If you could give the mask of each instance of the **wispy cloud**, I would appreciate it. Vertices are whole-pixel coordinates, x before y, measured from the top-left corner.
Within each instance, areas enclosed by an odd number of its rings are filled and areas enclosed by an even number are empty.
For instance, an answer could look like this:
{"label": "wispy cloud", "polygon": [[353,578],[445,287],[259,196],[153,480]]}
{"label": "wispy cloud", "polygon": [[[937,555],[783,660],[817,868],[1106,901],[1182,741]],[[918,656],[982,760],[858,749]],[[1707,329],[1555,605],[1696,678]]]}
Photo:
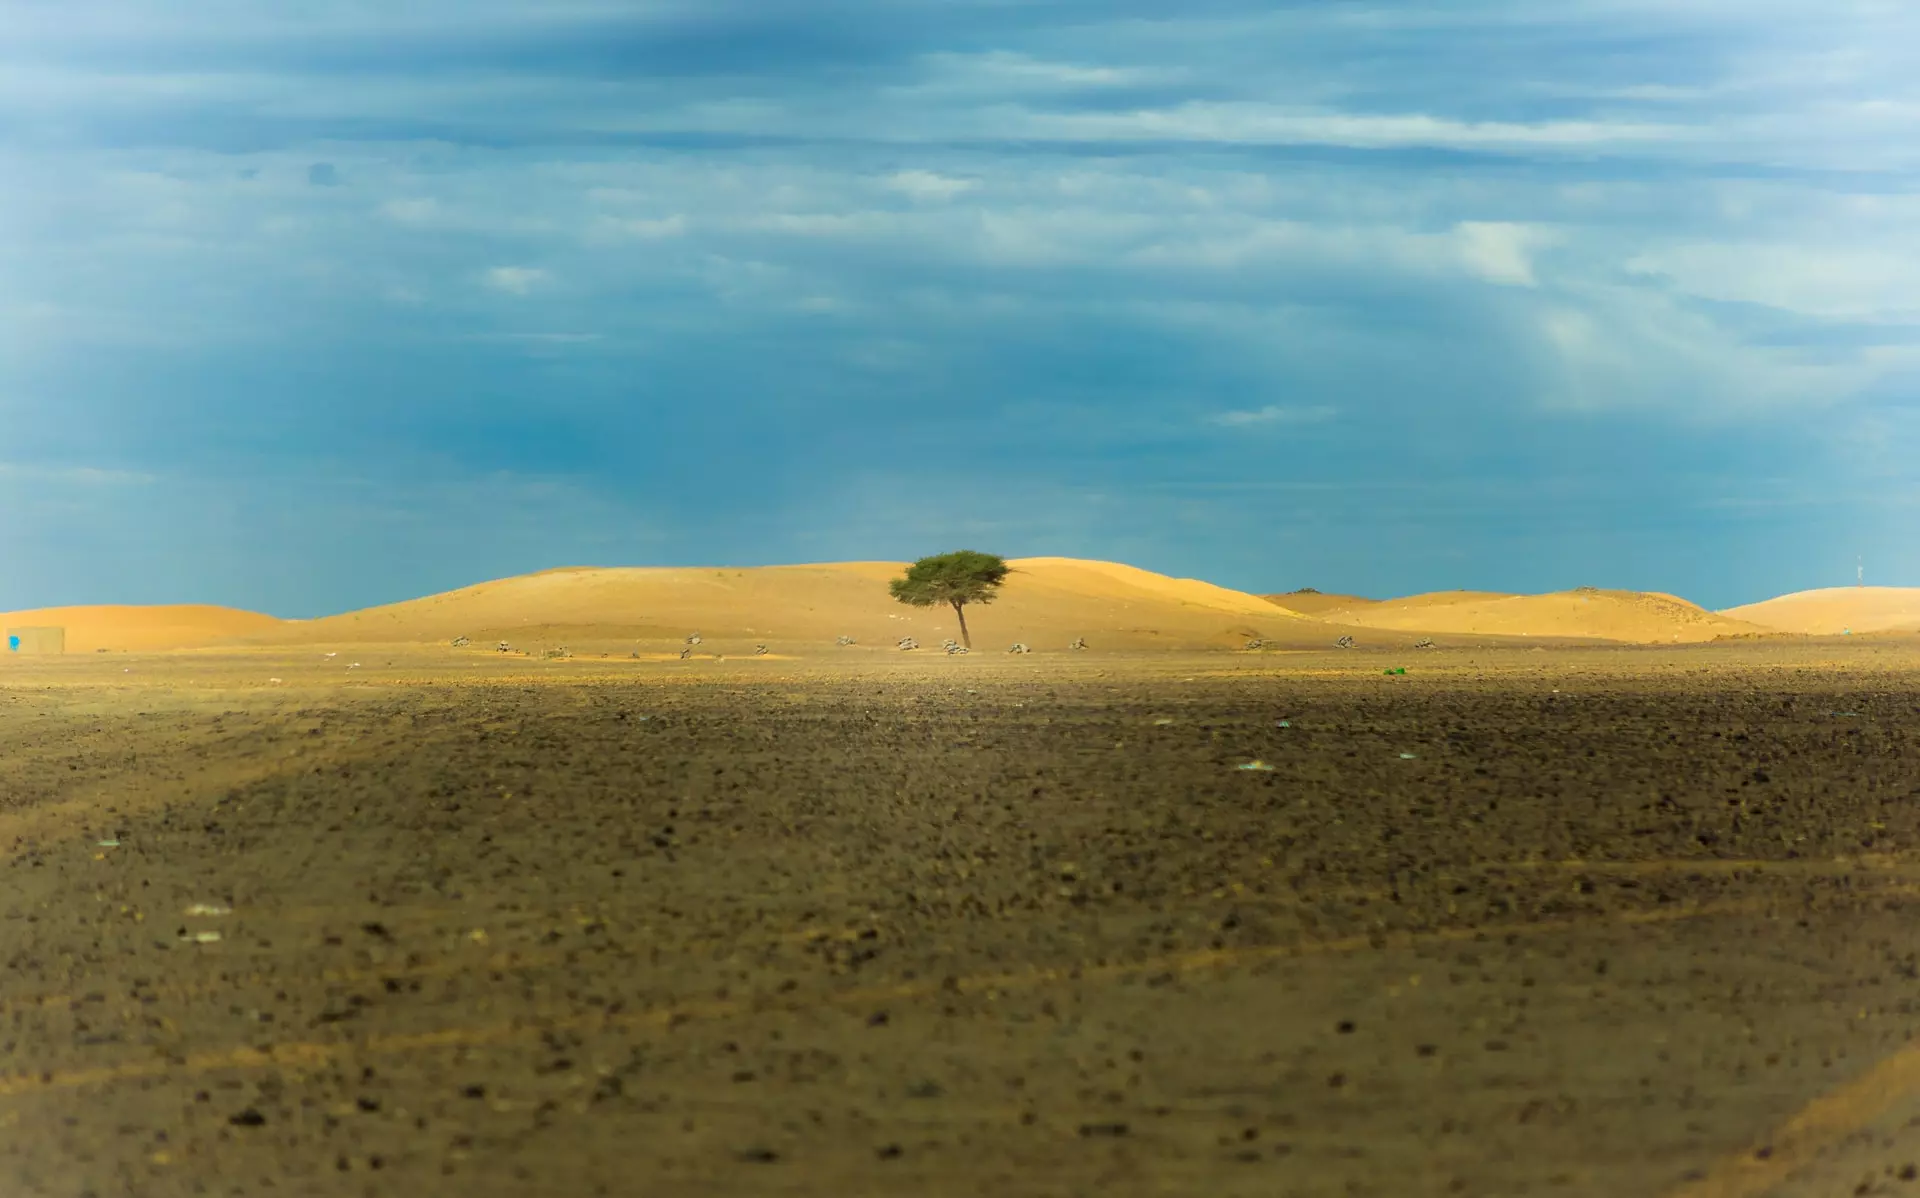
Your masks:
{"label": "wispy cloud", "polygon": [[1322,423],[1335,419],[1339,410],[1330,406],[1303,406],[1267,405],[1256,409],[1230,410],[1213,414],[1207,418],[1208,423],[1229,428],[1245,428],[1261,426],[1290,426]]}
{"label": "wispy cloud", "polygon": [[495,290],[515,295],[527,295],[548,279],[547,271],[541,269],[516,266],[497,266],[487,270],[484,277],[487,286]]}
{"label": "wispy cloud", "polygon": [[1627,148],[1677,140],[1690,136],[1685,127],[1650,123],[1586,120],[1468,121],[1425,113],[1362,114],[1250,102],[1190,102],[1171,107],[1120,112],[1036,112],[1017,120],[1016,129],[1028,135],[1060,139],[1110,141],[1179,141],[1255,145],[1321,145],[1376,149],[1424,148],[1587,151],[1601,147]]}
{"label": "wispy cloud", "polygon": [[603,334],[571,332],[498,332],[466,335],[463,339],[480,342],[516,342],[563,345],[590,344],[604,339]]}
{"label": "wispy cloud", "polygon": [[884,180],[889,189],[916,199],[929,200],[948,200],[976,188],[978,184],[971,180],[951,177],[924,170],[907,170],[893,173]]}

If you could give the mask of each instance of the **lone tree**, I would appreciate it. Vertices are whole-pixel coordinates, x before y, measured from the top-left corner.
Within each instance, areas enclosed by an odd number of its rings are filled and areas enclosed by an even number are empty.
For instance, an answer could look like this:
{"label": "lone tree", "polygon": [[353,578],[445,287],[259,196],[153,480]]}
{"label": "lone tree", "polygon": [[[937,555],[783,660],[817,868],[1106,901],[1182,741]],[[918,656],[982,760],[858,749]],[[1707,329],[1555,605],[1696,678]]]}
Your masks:
{"label": "lone tree", "polygon": [[909,567],[905,576],[890,581],[890,592],[896,600],[914,606],[929,607],[944,603],[952,607],[958,618],[962,644],[971,649],[970,639],[964,615],[964,607],[969,604],[985,605],[992,602],[1010,570],[1005,560],[999,556],[966,550],[921,558]]}

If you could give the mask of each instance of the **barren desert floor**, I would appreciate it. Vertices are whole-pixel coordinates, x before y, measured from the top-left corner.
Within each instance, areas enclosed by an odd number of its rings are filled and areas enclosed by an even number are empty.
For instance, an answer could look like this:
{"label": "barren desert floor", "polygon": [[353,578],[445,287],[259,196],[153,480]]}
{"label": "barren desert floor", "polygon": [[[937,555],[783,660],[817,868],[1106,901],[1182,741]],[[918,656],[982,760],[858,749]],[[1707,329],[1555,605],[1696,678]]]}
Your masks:
{"label": "barren desert floor", "polygon": [[209,1194],[1619,1195],[1920,1194],[1920,645],[1858,638],[1673,648],[947,657],[876,652],[755,660],[543,660],[388,646],[328,659],[307,650],[21,659],[0,667],[0,1010],[0,1194],[30,1196]]}

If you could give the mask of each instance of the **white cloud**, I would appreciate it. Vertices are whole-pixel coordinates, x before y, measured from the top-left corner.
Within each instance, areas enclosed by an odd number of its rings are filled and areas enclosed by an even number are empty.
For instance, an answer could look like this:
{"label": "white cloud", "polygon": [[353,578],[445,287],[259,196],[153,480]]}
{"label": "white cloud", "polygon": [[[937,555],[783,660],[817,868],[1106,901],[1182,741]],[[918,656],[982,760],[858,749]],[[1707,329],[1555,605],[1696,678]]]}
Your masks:
{"label": "white cloud", "polygon": [[513,266],[502,266],[489,269],[485,275],[486,285],[496,290],[515,295],[526,295],[548,278],[547,272],[542,269]]}
{"label": "white cloud", "polygon": [[922,56],[921,62],[927,73],[922,82],[896,91],[923,94],[969,94],[1004,95],[1010,92],[1053,93],[1137,85],[1176,78],[1178,73],[1165,68],[1147,68],[1071,63],[1001,50],[982,53],[939,53]]}
{"label": "white cloud", "polygon": [[1820,348],[1752,343],[1704,313],[1645,287],[1584,283],[1535,313],[1538,341],[1546,351],[1547,373],[1541,402],[1548,406],[1591,411],[1629,409],[1652,410],[1683,419],[1796,408],[1823,409],[1846,400],[1892,374],[1920,367],[1920,346],[1886,346],[1836,353]]}
{"label": "white cloud", "polygon": [[1454,232],[1463,262],[1470,272],[1489,282],[1529,287],[1536,285],[1531,252],[1551,239],[1547,233],[1527,225],[1505,222],[1467,221],[1456,225]]}
{"label": "white cloud", "polygon": [[1004,135],[1115,141],[1187,141],[1256,144],[1325,144],[1365,148],[1574,149],[1666,142],[1690,136],[1685,127],[1650,123],[1594,121],[1466,121],[1423,114],[1361,114],[1258,102],[1192,102],[1173,107],[1122,112],[1002,112],[998,116],[1015,124]]}
{"label": "white cloud", "polygon": [[1233,428],[1323,423],[1337,416],[1337,409],[1330,406],[1296,406],[1268,405],[1257,409],[1247,410],[1231,410],[1213,414],[1207,418],[1208,423]]}
{"label": "white cloud", "polygon": [[941,175],[930,171],[914,169],[894,173],[884,180],[884,186],[918,200],[949,200],[978,186],[975,181]]}
{"label": "white cloud", "polygon": [[1920,277],[1913,264],[1920,253],[1920,220],[1899,229],[1860,230],[1865,236],[1815,244],[1791,242],[1753,243],[1692,243],[1651,250],[1634,256],[1626,263],[1630,273],[1665,280],[1684,293],[1710,299],[1758,304],[1824,318],[1880,320],[1920,320]]}

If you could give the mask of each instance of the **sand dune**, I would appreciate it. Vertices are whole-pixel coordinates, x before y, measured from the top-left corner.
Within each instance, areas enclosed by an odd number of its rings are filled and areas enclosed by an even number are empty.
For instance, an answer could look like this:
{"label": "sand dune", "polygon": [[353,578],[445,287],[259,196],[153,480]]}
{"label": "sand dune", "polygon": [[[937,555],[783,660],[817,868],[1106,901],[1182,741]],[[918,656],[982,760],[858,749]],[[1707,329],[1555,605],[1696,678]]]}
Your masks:
{"label": "sand dune", "polygon": [[[951,611],[907,608],[892,601],[884,584],[904,567],[888,561],[754,568],[565,568],[487,582],[427,597],[314,620],[292,621],[217,606],[73,607],[0,614],[6,626],[62,625],[69,653],[108,649],[151,651],[251,644],[443,643],[464,635],[481,647],[502,640],[530,650],[563,645],[578,650],[661,649],[698,630],[712,652],[740,652],[760,641],[786,650],[852,636],[861,648],[889,648],[904,634],[931,648],[958,632]],[[1382,601],[1302,591],[1266,598],[1110,562],[1060,558],[1014,560],[1014,572],[996,603],[968,610],[977,650],[1002,650],[1016,641],[1051,650],[1083,636],[1096,648],[1235,648],[1256,637],[1274,647],[1321,648],[1356,627],[1374,631],[1362,643],[1379,646],[1408,645],[1420,634],[1670,643],[1765,631],[1920,626],[1920,591],[1868,590],[1882,623],[1861,614],[1862,592],[1811,592],[1717,615],[1670,595],[1589,589],[1535,597],[1455,590]],[[1767,607],[1773,622],[1741,617]]]}
{"label": "sand dune", "polygon": [[1920,630],[1920,588],[1878,587],[1836,587],[1797,592],[1761,602],[1727,609],[1719,614],[1784,632],[1834,636],[1849,630],[1856,633],[1901,630]]}
{"label": "sand dune", "polygon": [[[568,568],[488,582],[433,596],[322,619],[285,624],[259,639],[276,643],[439,642],[465,635],[481,646],[502,640],[524,647],[677,640],[696,630],[715,646],[755,641],[831,643],[844,634],[863,646],[888,647],[907,634],[932,647],[958,632],[951,611],[902,607],[888,596],[885,583],[905,569],[900,563],[855,562],[755,568]],[[996,603],[967,613],[976,648],[1000,650],[1019,640],[1039,648],[1060,648],[1075,637],[1086,637],[1097,647],[1235,647],[1252,637],[1316,646],[1330,642],[1339,632],[1290,614],[1254,596],[1194,580],[1176,579],[1117,563],[1060,558],[1013,560],[1014,572]]]}
{"label": "sand dune", "polygon": [[1312,617],[1321,618],[1326,613],[1364,607],[1379,602],[1373,599],[1337,593],[1324,593],[1310,588],[1286,593],[1261,595],[1262,599],[1291,612]]}
{"label": "sand dune", "polygon": [[1602,640],[1636,643],[1680,643],[1710,640],[1720,636],[1752,635],[1770,631],[1756,624],[1710,612],[1673,595],[1586,588],[1538,596],[1458,591],[1418,595],[1322,613],[1321,620],[1357,627],[1442,634],[1468,634]]}
{"label": "sand dune", "polygon": [[268,634],[280,629],[284,622],[269,615],[210,605],[100,605],[59,607],[0,613],[0,627],[64,626],[67,653],[103,650],[148,651],[214,646]]}

